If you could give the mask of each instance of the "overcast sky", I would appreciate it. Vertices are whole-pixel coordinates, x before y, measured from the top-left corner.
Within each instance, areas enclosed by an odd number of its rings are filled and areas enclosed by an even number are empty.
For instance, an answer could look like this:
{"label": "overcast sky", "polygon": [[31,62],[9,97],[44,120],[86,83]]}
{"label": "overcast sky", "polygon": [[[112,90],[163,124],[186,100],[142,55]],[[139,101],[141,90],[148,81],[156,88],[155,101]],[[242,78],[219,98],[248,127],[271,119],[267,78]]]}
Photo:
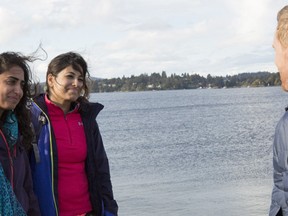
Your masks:
{"label": "overcast sky", "polygon": [[278,68],[274,67],[274,52],[272,45],[277,13],[288,2],[283,0],[125,0],[5,0],[1,0],[0,7],[0,52],[9,51],[18,51],[24,54],[31,54],[41,42],[48,55],[48,60],[35,62],[34,70],[40,80],[44,82],[47,65],[52,58],[61,53],[71,51],[79,52],[88,62],[91,75],[95,77],[110,78],[143,74],[160,73],[165,70],[168,75],[172,73],[180,74],[185,73],[217,76],[233,75],[244,72],[250,72],[265,71],[276,72]]}

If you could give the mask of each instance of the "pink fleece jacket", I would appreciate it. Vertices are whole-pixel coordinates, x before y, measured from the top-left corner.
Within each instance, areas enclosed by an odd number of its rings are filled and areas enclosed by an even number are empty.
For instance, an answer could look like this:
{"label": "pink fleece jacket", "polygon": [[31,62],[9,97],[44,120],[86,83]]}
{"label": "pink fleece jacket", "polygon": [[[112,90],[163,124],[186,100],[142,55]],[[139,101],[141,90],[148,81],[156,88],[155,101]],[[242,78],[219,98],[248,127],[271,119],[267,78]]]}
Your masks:
{"label": "pink fleece jacket", "polygon": [[85,135],[82,121],[77,107],[65,115],[61,108],[53,104],[46,96],[45,100],[48,108],[48,112],[55,135],[57,147],[58,159],[58,186],[59,210],[60,216],[72,216],[79,215],[91,211],[92,209],[89,197],[88,188],[88,182],[85,170],[85,161],[87,154],[86,138]]}

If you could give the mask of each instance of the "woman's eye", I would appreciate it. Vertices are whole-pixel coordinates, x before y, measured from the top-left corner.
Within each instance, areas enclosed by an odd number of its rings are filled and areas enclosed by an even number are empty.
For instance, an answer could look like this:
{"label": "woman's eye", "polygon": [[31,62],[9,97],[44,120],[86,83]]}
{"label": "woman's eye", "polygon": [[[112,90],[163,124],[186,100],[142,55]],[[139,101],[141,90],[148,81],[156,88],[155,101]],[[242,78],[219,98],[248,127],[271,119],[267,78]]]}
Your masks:
{"label": "woman's eye", "polygon": [[20,84],[22,91],[24,89],[25,83],[26,82],[21,82]]}
{"label": "woman's eye", "polygon": [[15,80],[6,80],[6,83],[9,85],[14,85],[15,84]]}
{"label": "woman's eye", "polygon": [[72,75],[68,75],[66,76],[70,79],[73,79],[75,77]]}

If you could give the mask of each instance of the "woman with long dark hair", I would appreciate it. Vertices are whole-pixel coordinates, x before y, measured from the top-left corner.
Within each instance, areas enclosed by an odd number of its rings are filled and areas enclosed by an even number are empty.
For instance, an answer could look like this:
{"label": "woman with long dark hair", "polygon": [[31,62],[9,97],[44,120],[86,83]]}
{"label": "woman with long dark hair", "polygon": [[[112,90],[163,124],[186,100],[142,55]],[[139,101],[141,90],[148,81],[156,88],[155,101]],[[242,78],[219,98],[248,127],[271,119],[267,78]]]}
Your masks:
{"label": "woman with long dark hair", "polygon": [[34,98],[31,109],[32,121],[36,131],[37,137],[36,142],[39,149],[39,155],[35,154],[31,161],[33,180],[42,215],[53,216],[117,216],[118,207],[113,195],[108,159],[104,147],[96,119],[99,112],[103,109],[103,105],[89,102],[87,98],[89,94],[88,81],[89,74],[87,64],[83,57],[77,53],[73,52],[68,52],[57,56],[49,63],[46,78],[46,93],[38,96]]}
{"label": "woman with long dark hair", "polygon": [[[25,56],[19,53],[11,52],[5,52],[0,54],[0,167],[0,181],[1,188],[0,193],[1,197],[0,202],[1,209],[0,215],[22,215],[19,209],[23,208],[23,212],[28,215],[40,215],[37,199],[33,191],[33,185],[27,152],[31,150],[33,134],[31,127],[30,112],[27,106],[30,95],[31,97],[30,89],[32,82],[32,75],[28,63],[35,60],[33,57]],[[5,212],[10,212],[9,214],[3,213]]]}

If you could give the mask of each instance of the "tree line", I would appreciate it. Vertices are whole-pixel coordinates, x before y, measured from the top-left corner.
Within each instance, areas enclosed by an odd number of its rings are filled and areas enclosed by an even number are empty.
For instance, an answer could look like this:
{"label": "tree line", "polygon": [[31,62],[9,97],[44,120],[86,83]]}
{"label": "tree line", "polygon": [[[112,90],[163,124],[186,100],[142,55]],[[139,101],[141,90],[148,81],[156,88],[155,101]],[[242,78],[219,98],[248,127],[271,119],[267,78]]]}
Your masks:
{"label": "tree line", "polygon": [[198,74],[183,73],[180,75],[172,74],[168,77],[165,71],[162,71],[162,73],[142,74],[138,76],[124,77],[120,78],[102,79],[92,78],[90,82],[90,89],[92,93],[96,92],[135,91],[162,90],[190,89],[205,88],[223,88],[246,87],[278,86],[281,84],[279,73],[261,72],[242,73],[235,75],[217,76],[213,76],[209,74],[205,77]]}

